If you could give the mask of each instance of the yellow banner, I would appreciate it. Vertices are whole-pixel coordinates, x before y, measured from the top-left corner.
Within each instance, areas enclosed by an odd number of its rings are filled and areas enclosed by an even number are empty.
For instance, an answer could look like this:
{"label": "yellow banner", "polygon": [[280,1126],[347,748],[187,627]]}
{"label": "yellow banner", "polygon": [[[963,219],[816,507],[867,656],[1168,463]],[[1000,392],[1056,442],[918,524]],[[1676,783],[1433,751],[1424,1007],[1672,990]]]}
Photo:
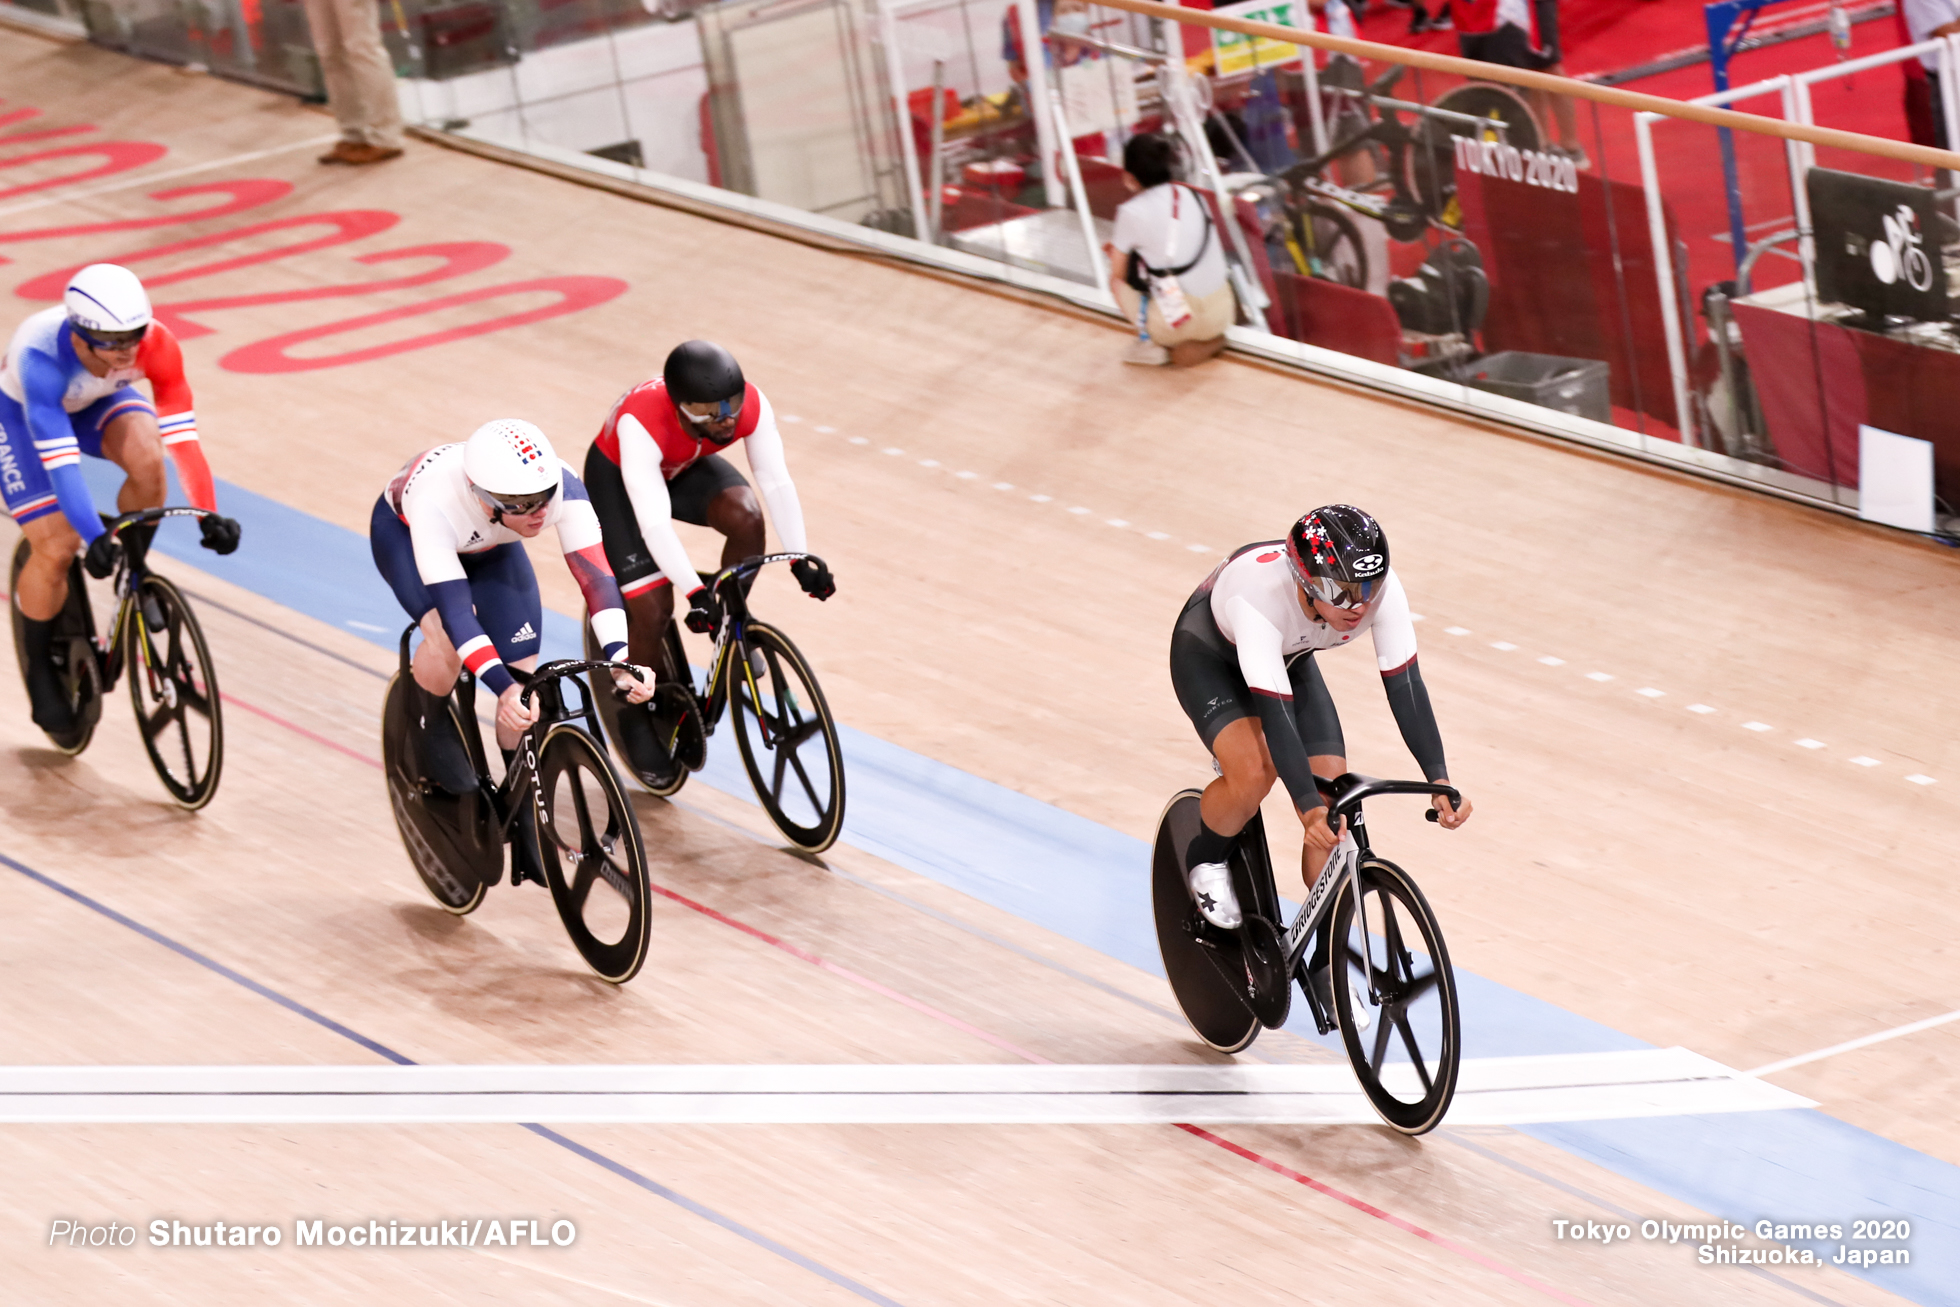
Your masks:
{"label": "yellow banner", "polygon": [[[1299,46],[1263,37],[1253,37],[1225,30],[1212,30],[1214,75],[1224,77],[1291,61],[1300,58]],[[1311,25],[1304,0],[1245,0],[1241,3],[1216,7],[1212,12],[1217,15],[1298,28]]]}

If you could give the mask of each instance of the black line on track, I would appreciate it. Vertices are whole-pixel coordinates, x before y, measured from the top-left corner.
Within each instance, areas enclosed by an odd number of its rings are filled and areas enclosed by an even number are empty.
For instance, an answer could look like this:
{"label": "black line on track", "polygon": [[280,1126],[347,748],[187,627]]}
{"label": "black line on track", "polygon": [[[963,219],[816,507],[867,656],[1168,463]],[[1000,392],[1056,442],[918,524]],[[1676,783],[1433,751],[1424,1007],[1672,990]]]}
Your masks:
{"label": "black line on track", "polygon": [[[0,852],[1,864],[204,968],[346,1039],[399,1066],[421,1065],[414,1060],[277,991],[75,889]],[[755,1230],[541,1124],[521,1123],[523,1128],[733,1234],[880,1307],[902,1307],[892,1299]]]}

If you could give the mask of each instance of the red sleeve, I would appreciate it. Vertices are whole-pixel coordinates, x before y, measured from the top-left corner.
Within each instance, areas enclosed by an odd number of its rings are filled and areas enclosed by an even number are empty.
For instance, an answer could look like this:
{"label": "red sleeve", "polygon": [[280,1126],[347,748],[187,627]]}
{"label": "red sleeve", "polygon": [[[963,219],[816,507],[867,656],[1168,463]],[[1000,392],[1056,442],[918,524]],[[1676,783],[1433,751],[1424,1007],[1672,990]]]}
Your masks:
{"label": "red sleeve", "polygon": [[192,393],[186,379],[180,344],[162,323],[153,323],[145,335],[137,356],[138,367],[151,384],[155,404],[160,416],[168,416],[194,408]]}
{"label": "red sleeve", "polygon": [[194,506],[216,512],[215,483],[198,438],[191,390],[186,380],[180,344],[162,323],[152,323],[137,356],[138,367],[151,385],[163,444],[176,465],[185,493]]}

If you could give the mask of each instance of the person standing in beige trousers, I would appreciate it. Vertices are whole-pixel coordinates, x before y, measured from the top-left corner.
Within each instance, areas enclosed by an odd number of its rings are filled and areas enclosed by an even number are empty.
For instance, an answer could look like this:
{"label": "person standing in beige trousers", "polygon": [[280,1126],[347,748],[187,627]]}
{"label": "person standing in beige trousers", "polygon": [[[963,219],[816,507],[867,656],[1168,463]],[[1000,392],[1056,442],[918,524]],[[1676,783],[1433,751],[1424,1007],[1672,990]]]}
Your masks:
{"label": "person standing in beige trousers", "polygon": [[318,158],[320,163],[362,165],[400,156],[403,126],[392,63],[382,39],[375,0],[304,0],[304,6],[322,71],[330,107],[343,135],[331,150]]}

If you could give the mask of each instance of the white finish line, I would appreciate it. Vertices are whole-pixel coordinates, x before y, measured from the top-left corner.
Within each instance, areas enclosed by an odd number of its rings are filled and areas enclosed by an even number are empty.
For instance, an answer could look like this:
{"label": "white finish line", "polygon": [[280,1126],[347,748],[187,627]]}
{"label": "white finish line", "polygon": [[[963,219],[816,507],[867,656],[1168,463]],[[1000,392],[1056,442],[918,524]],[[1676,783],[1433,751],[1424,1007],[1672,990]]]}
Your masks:
{"label": "white finish line", "polygon": [[[0,1123],[419,1124],[452,1123],[863,1124],[1371,1124],[1379,1121],[1347,1065],[855,1065],[0,1067]],[[1681,1048],[1624,1052],[1465,1060],[1447,1124],[1479,1125],[1645,1117],[1814,1107],[1812,1101]]]}

